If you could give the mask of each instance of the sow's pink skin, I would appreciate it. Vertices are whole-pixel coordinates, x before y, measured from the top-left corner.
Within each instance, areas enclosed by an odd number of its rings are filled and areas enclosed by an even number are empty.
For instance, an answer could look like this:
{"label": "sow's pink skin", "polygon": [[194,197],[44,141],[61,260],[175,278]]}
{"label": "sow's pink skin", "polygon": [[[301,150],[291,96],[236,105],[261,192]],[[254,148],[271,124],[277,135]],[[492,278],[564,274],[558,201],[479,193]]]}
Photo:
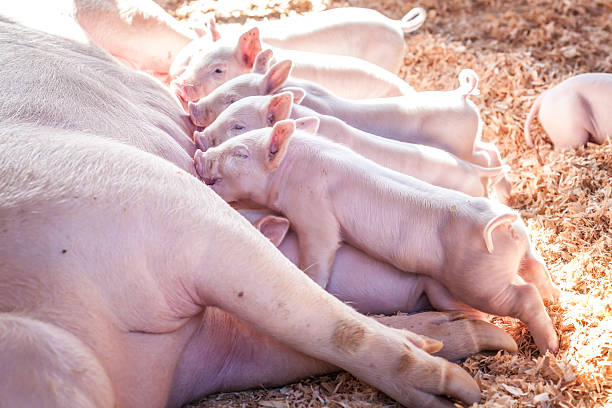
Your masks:
{"label": "sow's pink skin", "polygon": [[525,125],[524,132],[527,145],[533,146],[529,129],[532,120],[537,115],[542,126],[554,145],[555,149],[563,149],[574,148],[584,144],[589,141],[600,144],[612,136],[612,116],[610,112],[612,97],[612,74],[602,73],[590,73],[576,76],[568,79],[543,93],[537,98],[528,115]]}
{"label": "sow's pink skin", "polygon": [[496,202],[437,187],[380,166],[343,146],[295,129],[294,120],[277,122],[273,128],[255,130],[233,138],[205,152],[198,151],[195,156],[196,168],[205,183],[228,202],[246,198],[284,214],[290,221],[298,236],[301,269],[323,287],[327,287],[336,250],[343,241],[392,264],[399,270],[421,273],[439,281],[458,300],[487,313],[517,317],[527,324],[540,351],[557,351],[557,338],[540,296],[553,300],[557,294],[544,265],[530,245],[525,226],[514,211]]}
{"label": "sow's pink skin", "polygon": [[221,113],[213,123],[200,132],[196,131],[194,137],[197,147],[204,151],[232,137],[254,129],[270,126],[279,121],[290,117],[296,119],[298,128],[317,127],[316,134],[343,145],[383,166],[441,187],[454,189],[473,196],[484,196],[488,194],[489,177],[496,178],[503,178],[504,167],[490,168],[481,167],[465,161],[443,150],[429,146],[401,142],[376,136],[352,127],[337,118],[319,114],[309,109],[293,103],[294,97],[299,102],[304,93],[298,87],[290,92],[285,92],[271,96],[254,96],[244,98],[234,103]]}
{"label": "sow's pink skin", "polygon": [[[404,330],[393,329],[355,312],[313,283],[247,222],[194,176],[192,125],[173,96],[156,79],[130,70],[95,45],[76,37],[68,40],[50,34],[36,23],[60,23],[49,31],[68,29],[52,7],[41,19],[33,6],[18,23],[0,17],[0,87],[0,174],[12,175],[0,178],[0,382],[0,396],[8,406],[176,407],[211,392],[241,390],[263,385],[276,385],[344,368],[407,406],[450,407],[446,394],[467,404],[478,402],[481,395],[474,380],[458,366],[426,353],[441,348],[441,342]],[[470,334],[470,324],[459,324],[452,315],[429,314],[380,319],[391,326],[411,329],[449,343],[459,355],[469,355],[475,347],[454,343],[447,330]],[[30,83],[29,92],[14,84]]]}
{"label": "sow's pink skin", "polygon": [[[288,78],[292,67],[291,61],[282,61],[267,69],[273,54],[269,49],[258,54],[252,72],[230,80],[196,103],[190,103],[188,109],[193,122],[199,126],[209,126],[220,113],[232,103],[248,96],[273,94],[287,90],[295,91],[296,87],[307,92],[300,104],[323,115],[335,117],[364,132],[399,141],[427,145],[445,150],[464,160],[486,167],[502,167],[501,157],[495,145],[480,141],[481,125],[478,110],[467,97],[472,94],[477,94],[477,76],[472,70],[463,70],[460,75],[461,86],[453,91],[420,92],[410,97],[385,98],[355,101],[342,98],[311,82]],[[495,184],[497,198],[503,203],[510,197],[511,183],[503,175]]]}

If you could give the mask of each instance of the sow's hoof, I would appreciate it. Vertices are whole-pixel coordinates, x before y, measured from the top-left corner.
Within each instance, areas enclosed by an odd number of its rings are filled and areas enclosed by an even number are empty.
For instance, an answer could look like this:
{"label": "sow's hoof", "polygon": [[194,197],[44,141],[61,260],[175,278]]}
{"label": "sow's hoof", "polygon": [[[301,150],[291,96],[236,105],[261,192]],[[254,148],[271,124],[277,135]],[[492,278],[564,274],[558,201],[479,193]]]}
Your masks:
{"label": "sow's hoof", "polygon": [[442,349],[433,355],[453,361],[462,359],[481,351],[491,351],[504,350],[512,352],[517,352],[517,346],[514,340],[505,331],[494,325],[484,321],[466,318],[461,312],[423,312],[418,314],[382,317],[376,319],[382,323],[391,327],[405,329],[441,341],[443,345]]}

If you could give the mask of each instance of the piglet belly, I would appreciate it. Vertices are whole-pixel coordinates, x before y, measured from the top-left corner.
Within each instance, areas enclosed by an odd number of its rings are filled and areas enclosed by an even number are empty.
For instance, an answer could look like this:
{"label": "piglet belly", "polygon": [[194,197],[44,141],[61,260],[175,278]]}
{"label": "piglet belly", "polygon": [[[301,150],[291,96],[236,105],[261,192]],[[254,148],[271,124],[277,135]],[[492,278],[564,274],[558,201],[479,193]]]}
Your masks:
{"label": "piglet belly", "polygon": [[418,275],[401,271],[386,263],[375,259],[348,245],[343,245],[337,252],[330,279],[327,289],[330,293],[362,313],[387,314],[398,312],[414,312],[429,309],[430,305],[424,293],[422,278]]}

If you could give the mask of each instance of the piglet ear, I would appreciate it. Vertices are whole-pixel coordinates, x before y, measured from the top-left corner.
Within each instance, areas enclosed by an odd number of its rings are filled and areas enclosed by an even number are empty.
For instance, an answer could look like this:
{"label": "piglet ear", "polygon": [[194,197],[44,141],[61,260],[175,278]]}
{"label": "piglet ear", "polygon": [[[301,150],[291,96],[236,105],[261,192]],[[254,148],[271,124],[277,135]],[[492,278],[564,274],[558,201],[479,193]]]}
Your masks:
{"label": "piglet ear", "polygon": [[214,42],[218,41],[221,37],[221,36],[216,26],[216,21],[214,15],[211,15],[209,19],[209,27],[211,34],[213,42]]}
{"label": "piglet ear", "polygon": [[292,61],[288,60],[283,61],[279,62],[270,68],[265,74],[262,80],[264,85],[264,92],[267,94],[272,94],[284,84],[290,74],[292,67]]}
{"label": "piglet ear", "polygon": [[281,90],[284,92],[291,92],[293,95],[293,102],[296,104],[300,104],[303,100],[306,95],[306,91],[304,89],[297,87],[286,87]]}
{"label": "piglet ear", "polygon": [[265,74],[269,67],[270,62],[273,56],[273,52],[270,48],[262,51],[256,56],[252,72],[260,74]]}
{"label": "piglet ear", "polygon": [[267,152],[265,167],[266,171],[271,172],[276,170],[282,161],[286,152],[291,137],[295,130],[295,121],[288,119],[277,122],[274,126],[266,144]]}
{"label": "piglet ear", "polygon": [[241,61],[246,67],[250,69],[253,67],[255,59],[257,55],[261,50],[261,44],[259,36],[259,31],[257,27],[255,27],[245,33],[240,37],[236,51],[236,55],[239,61]]}
{"label": "piglet ear", "polygon": [[272,96],[268,105],[266,116],[267,125],[271,126],[280,121],[288,118],[290,114],[293,103],[293,94],[289,92],[285,92]]}
{"label": "piglet ear", "polygon": [[305,117],[301,118],[295,120],[296,129],[304,131],[312,134],[316,133],[319,127],[320,122],[319,118],[314,116]]}
{"label": "piglet ear", "polygon": [[277,247],[281,244],[289,229],[290,223],[287,218],[273,215],[268,215],[261,218],[253,224],[255,227]]}

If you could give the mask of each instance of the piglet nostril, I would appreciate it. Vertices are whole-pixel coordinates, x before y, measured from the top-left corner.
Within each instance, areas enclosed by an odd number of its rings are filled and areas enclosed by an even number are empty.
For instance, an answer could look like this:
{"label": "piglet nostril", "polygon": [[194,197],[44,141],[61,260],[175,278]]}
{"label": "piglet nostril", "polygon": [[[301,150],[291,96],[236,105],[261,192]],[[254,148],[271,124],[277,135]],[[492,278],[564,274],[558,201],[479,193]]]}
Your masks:
{"label": "piglet nostril", "polygon": [[211,186],[215,184],[218,179],[214,177],[206,177],[202,179],[205,183],[207,185]]}

